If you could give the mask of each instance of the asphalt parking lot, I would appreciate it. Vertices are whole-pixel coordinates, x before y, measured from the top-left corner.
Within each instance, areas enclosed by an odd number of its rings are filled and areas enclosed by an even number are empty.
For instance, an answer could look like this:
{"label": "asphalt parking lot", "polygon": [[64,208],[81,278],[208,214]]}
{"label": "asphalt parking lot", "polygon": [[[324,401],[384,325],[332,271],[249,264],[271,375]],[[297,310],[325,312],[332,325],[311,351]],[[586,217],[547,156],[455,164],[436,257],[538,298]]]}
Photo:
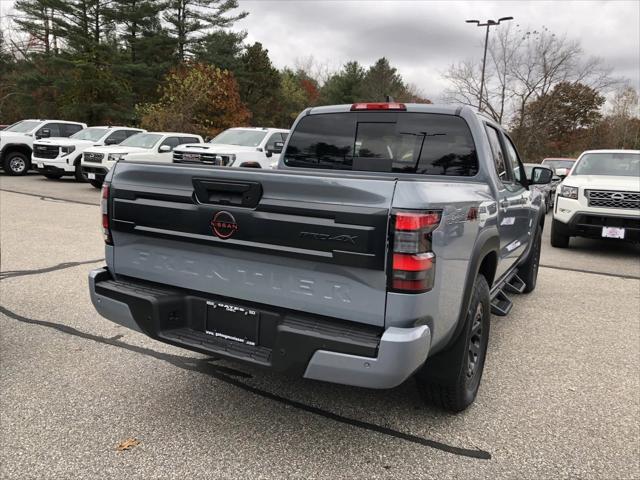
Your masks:
{"label": "asphalt parking lot", "polygon": [[[372,391],[286,377],[170,347],[113,324],[96,314],[88,297],[87,271],[103,264],[103,245],[99,224],[99,191],[71,180],[51,181],[36,175],[17,178],[0,175],[0,478],[493,478],[640,478],[640,246],[576,239],[569,250],[552,249],[546,229],[537,289],[533,294],[517,296],[510,316],[493,318],[488,357],[480,393],[473,407],[455,416],[422,405],[411,381],[391,391]],[[120,452],[116,446],[131,437],[140,443]]]}

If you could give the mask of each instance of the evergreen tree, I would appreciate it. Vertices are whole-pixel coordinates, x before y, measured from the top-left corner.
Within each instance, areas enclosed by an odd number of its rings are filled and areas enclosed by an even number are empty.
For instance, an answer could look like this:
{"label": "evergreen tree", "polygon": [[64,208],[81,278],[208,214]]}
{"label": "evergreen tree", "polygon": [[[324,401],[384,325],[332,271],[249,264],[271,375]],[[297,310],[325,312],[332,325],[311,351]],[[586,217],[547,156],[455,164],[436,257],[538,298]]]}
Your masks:
{"label": "evergreen tree", "polygon": [[122,32],[121,38],[126,44],[130,54],[130,59],[133,64],[138,61],[138,57],[139,43],[155,33],[161,33],[159,14],[168,4],[168,0],[112,0],[105,12],[105,17],[107,21],[111,21],[122,28]]}
{"label": "evergreen tree", "polygon": [[352,61],[345,64],[340,72],[333,74],[322,87],[321,92],[321,103],[326,104],[343,104],[354,103],[361,100],[363,96],[362,91],[366,73],[364,68],[356,61]]}
{"label": "evergreen tree", "polygon": [[397,99],[406,93],[406,87],[401,76],[397,71],[397,69],[392,67],[387,59],[383,57],[378,60],[374,65],[370,67],[366,73],[363,83],[362,90],[362,100],[373,102],[385,100],[387,95]]}
{"label": "evergreen tree", "polygon": [[193,53],[197,62],[207,63],[237,73],[241,68],[241,62],[240,58],[244,50],[243,42],[247,36],[246,32],[236,32],[219,29],[205,36],[203,39],[193,46]]}
{"label": "evergreen tree", "polygon": [[18,0],[15,4],[15,8],[19,13],[14,20],[17,25],[25,32],[29,35],[28,43],[30,51],[41,51],[47,55],[49,55],[53,49],[53,24],[55,0]]}
{"label": "evergreen tree", "polygon": [[65,42],[67,47],[74,53],[91,55],[95,61],[99,61],[99,52],[101,43],[113,38],[115,27],[113,20],[108,14],[111,0],[49,0],[54,2],[54,6],[59,14],[53,19],[54,30]]}
{"label": "evergreen tree", "polygon": [[184,61],[188,54],[192,53],[194,45],[214,30],[229,27],[236,21],[246,17],[248,13],[243,11],[235,15],[229,13],[238,7],[238,0],[170,0],[169,5],[164,14],[164,20],[171,25],[170,30],[177,40],[178,48],[178,57],[180,61]]}
{"label": "evergreen tree", "polygon": [[260,43],[257,42],[247,48],[240,58],[240,68],[237,74],[241,97],[253,114],[252,123],[256,126],[272,126],[275,119],[274,113],[279,109],[280,75],[278,71],[272,64],[268,55],[268,50],[264,49]]}

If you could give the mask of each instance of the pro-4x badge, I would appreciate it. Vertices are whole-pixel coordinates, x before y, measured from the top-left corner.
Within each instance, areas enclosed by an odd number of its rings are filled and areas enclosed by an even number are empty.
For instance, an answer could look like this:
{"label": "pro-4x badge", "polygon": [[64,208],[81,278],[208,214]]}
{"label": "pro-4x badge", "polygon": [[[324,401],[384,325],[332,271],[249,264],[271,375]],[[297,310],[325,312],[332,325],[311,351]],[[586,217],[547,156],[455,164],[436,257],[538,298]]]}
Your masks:
{"label": "pro-4x badge", "polygon": [[214,216],[210,223],[213,233],[218,237],[222,239],[226,239],[230,237],[238,230],[238,226],[233,215],[226,211],[218,211]]}

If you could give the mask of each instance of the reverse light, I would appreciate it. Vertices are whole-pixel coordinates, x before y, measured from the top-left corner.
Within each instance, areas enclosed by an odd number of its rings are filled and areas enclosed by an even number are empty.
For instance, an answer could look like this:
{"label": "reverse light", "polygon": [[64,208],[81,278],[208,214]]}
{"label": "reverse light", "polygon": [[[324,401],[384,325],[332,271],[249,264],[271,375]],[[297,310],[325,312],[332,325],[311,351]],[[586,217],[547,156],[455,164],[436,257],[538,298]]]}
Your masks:
{"label": "reverse light", "polygon": [[351,107],[351,111],[370,110],[399,110],[406,111],[406,107],[404,103],[390,102],[379,102],[375,103],[354,103]]}
{"label": "reverse light", "polygon": [[102,187],[101,194],[101,203],[102,225],[103,235],[105,244],[109,245],[113,245],[112,238],[110,228],[109,209],[110,187],[109,183],[105,182]]}
{"label": "reverse light", "polygon": [[577,187],[565,186],[561,186],[560,193],[558,194],[562,197],[573,199],[578,199],[578,189]]}
{"label": "reverse light", "polygon": [[435,281],[435,266],[436,258],[432,250],[432,232],[440,225],[441,211],[395,211],[392,215],[392,249],[391,272],[389,284],[390,291],[406,293],[423,293],[432,289]]}

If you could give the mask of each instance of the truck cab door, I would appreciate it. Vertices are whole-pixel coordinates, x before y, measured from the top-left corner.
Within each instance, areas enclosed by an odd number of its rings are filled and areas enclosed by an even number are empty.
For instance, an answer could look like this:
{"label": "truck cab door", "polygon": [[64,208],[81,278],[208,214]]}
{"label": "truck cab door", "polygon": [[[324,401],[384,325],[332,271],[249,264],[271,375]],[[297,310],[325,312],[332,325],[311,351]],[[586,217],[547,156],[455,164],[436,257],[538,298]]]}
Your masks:
{"label": "truck cab door", "polygon": [[512,267],[518,259],[526,244],[522,244],[521,234],[523,193],[525,189],[516,181],[510,166],[506,152],[506,147],[499,131],[488,123],[485,127],[491,148],[496,172],[499,180],[497,195],[497,226],[500,236],[500,246],[499,259],[496,274],[497,280]]}
{"label": "truck cab door", "polygon": [[516,220],[515,224],[516,228],[515,234],[520,245],[513,252],[516,261],[524,254],[528,247],[529,243],[533,241],[532,234],[535,229],[535,211],[532,205],[532,190],[527,186],[526,172],[515,147],[510,137],[503,132],[503,138],[506,156],[513,178],[513,186],[514,192],[518,192],[520,196],[515,210]]}

